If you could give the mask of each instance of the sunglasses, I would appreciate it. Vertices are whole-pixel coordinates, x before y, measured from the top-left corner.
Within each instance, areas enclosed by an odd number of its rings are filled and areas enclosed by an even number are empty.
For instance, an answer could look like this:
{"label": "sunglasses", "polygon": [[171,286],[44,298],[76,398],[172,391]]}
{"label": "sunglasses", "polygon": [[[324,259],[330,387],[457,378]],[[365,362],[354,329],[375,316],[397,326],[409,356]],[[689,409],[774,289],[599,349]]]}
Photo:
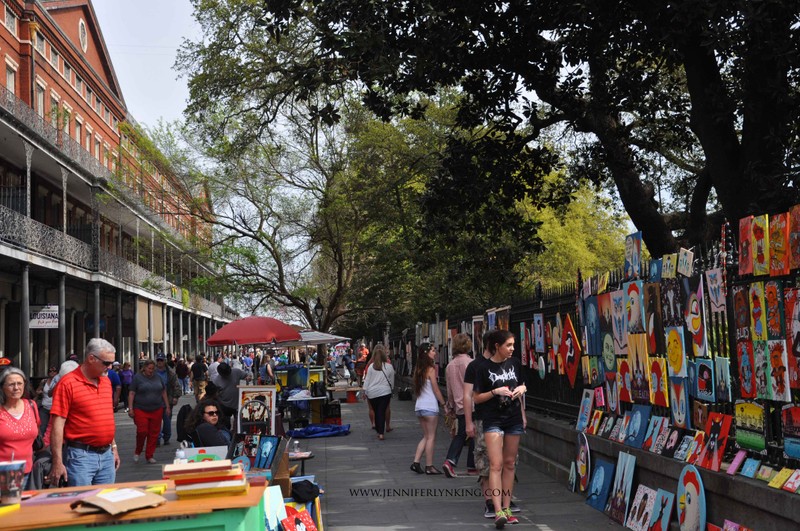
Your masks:
{"label": "sunglasses", "polygon": [[110,367],[113,365],[114,361],[107,361],[95,355],[93,355],[91,356],[98,360],[106,367]]}
{"label": "sunglasses", "polygon": [[215,411],[208,411],[204,412],[204,414],[212,416],[218,416],[218,411],[214,410]]}

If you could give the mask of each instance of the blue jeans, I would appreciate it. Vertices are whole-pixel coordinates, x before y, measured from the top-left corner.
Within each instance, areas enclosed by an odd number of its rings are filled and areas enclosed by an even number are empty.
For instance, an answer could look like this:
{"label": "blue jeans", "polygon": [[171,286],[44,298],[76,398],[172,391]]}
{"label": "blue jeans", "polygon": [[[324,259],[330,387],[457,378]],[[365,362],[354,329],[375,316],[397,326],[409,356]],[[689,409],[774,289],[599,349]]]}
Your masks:
{"label": "blue jeans", "polygon": [[115,473],[113,452],[111,448],[101,454],[96,453],[85,450],[67,446],[65,450],[65,466],[68,476],[68,486],[72,487],[103,484],[113,484],[115,480]]}
{"label": "blue jeans", "polygon": [[181,383],[183,393],[186,394],[189,392],[189,387],[190,389],[189,382],[189,378],[187,375],[187,377],[179,379]]}
{"label": "blue jeans", "polygon": [[[463,448],[467,443],[465,415],[457,415],[457,423],[458,429],[456,434],[452,440],[447,453],[446,459],[450,461],[454,466],[457,465]],[[469,449],[467,461],[467,468],[471,469],[475,469],[474,456],[474,452],[475,438],[469,438]]]}
{"label": "blue jeans", "polygon": [[168,414],[166,408],[164,408],[164,412],[162,418],[162,427],[160,437],[164,442],[168,442],[170,440],[172,433],[171,421],[172,417],[172,408],[170,408]]}

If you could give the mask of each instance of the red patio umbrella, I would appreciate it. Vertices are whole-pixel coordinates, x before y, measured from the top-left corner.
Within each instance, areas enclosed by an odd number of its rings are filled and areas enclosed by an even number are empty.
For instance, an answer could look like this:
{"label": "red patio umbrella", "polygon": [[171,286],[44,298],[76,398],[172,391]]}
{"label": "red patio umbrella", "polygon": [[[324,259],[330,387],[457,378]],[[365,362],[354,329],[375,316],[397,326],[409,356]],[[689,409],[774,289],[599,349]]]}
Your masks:
{"label": "red patio umbrella", "polygon": [[206,341],[209,346],[264,344],[275,342],[293,341],[301,339],[300,333],[290,326],[278,320],[268,317],[252,316],[234,321],[222,327]]}

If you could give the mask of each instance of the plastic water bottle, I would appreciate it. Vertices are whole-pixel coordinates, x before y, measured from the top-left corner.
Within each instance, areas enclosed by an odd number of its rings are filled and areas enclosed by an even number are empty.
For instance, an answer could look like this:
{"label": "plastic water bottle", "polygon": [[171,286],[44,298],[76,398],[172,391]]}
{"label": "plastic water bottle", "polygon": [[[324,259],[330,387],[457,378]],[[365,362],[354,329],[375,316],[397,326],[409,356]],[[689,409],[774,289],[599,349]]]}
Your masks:
{"label": "plastic water bottle", "polygon": [[175,455],[174,464],[183,464],[187,463],[187,460],[186,455],[182,446],[181,446],[177,448]]}
{"label": "plastic water bottle", "polygon": [[300,445],[298,440],[295,440],[293,443],[292,452],[295,453],[299,453],[300,451]]}

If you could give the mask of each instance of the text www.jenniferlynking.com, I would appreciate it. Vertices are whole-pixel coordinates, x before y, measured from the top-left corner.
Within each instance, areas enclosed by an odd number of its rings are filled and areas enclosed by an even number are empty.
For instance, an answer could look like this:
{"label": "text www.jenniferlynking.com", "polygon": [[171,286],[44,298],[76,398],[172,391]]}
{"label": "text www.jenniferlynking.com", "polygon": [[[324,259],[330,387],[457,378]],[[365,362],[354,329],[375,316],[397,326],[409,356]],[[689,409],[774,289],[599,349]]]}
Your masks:
{"label": "text www.jenniferlynking.com", "polygon": [[[449,498],[458,497],[481,497],[484,495],[480,488],[456,488],[452,489],[438,488],[351,488],[349,491],[351,497],[375,497],[379,498],[400,497],[445,497]],[[511,494],[498,489],[487,489],[485,495],[486,496],[498,495],[499,496]]]}

